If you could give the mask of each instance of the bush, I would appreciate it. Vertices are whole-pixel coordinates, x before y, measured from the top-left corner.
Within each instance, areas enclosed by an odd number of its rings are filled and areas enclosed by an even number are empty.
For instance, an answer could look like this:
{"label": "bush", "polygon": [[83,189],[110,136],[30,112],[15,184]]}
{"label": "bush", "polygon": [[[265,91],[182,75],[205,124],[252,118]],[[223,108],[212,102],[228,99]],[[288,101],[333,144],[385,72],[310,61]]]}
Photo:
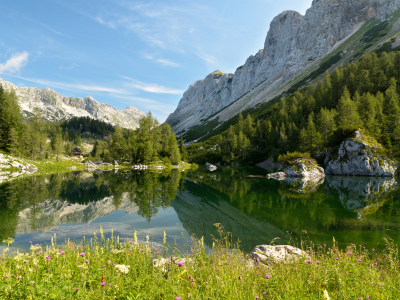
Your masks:
{"label": "bush", "polygon": [[364,127],[362,126],[356,125],[358,126],[344,126],[340,127],[335,131],[334,131],[332,135],[329,139],[328,142],[327,147],[333,147],[331,148],[338,146],[346,139],[352,136],[354,132],[359,130],[360,129],[364,129]]}
{"label": "bush", "polygon": [[172,164],[169,158],[168,157],[164,157],[163,156],[162,161],[164,164],[164,165],[168,166],[172,166]]}
{"label": "bush", "polygon": [[295,160],[300,158],[305,159],[310,159],[311,161],[311,157],[309,153],[307,152],[303,153],[296,151],[294,152],[288,152],[285,154],[279,155],[278,159],[277,159],[279,163],[280,163],[283,165],[288,165],[293,164]]}
{"label": "bush", "polygon": [[199,166],[195,163],[192,163],[191,168],[193,170],[199,169],[198,168]]}

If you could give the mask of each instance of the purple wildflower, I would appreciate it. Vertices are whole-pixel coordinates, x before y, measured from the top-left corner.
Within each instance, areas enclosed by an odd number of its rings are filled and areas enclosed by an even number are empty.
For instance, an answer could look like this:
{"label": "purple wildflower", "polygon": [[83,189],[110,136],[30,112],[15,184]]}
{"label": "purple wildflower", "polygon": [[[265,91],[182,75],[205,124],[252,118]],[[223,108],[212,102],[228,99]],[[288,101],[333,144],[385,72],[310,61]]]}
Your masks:
{"label": "purple wildflower", "polygon": [[265,278],[268,279],[270,278],[270,275],[266,275]]}
{"label": "purple wildflower", "polygon": [[32,244],[32,241],[28,242],[31,244]]}
{"label": "purple wildflower", "polygon": [[64,255],[65,253],[66,252],[62,251],[61,250],[60,255]]}
{"label": "purple wildflower", "polygon": [[183,266],[184,263],[180,261],[181,262],[176,263],[179,265],[177,266]]}
{"label": "purple wildflower", "polygon": [[89,260],[86,260],[86,263],[89,263]]}
{"label": "purple wildflower", "polygon": [[48,256],[46,256],[46,260],[49,261],[50,259],[50,257]]}
{"label": "purple wildflower", "polygon": [[85,256],[85,253],[81,253],[80,256],[83,257]]}
{"label": "purple wildflower", "polygon": [[105,286],[105,282],[103,282],[102,281],[101,286]]}
{"label": "purple wildflower", "polygon": [[307,264],[308,262],[310,265],[311,261],[312,260],[307,260]]}

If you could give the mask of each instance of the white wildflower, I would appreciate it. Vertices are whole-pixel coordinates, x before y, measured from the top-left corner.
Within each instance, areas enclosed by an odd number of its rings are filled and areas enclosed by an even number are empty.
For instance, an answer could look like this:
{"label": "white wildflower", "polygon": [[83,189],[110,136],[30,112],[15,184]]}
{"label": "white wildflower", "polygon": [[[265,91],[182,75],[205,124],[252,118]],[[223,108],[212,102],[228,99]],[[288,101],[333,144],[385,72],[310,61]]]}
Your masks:
{"label": "white wildflower", "polygon": [[129,272],[130,266],[122,265],[116,265],[115,268],[116,268],[122,273],[127,274]]}

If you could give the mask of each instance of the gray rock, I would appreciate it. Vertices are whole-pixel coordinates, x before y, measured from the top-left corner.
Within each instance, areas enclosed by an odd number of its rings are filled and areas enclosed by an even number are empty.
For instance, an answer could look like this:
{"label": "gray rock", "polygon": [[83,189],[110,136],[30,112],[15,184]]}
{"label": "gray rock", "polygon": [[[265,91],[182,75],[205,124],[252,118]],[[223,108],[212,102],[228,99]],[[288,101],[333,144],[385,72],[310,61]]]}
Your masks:
{"label": "gray rock", "polygon": [[280,262],[287,263],[291,263],[299,259],[309,259],[310,257],[306,252],[298,248],[288,245],[279,245],[275,246],[267,245],[260,245],[255,247],[251,253],[251,256],[256,259],[258,258],[262,263],[267,264]]}
{"label": "gray rock", "polygon": [[266,178],[269,179],[284,180],[287,176],[288,175],[284,172],[275,172],[277,173],[268,174],[267,173]]}
{"label": "gray rock", "polygon": [[325,177],[306,177],[300,178],[288,177],[284,179],[284,184],[285,182],[288,186],[289,184],[289,189],[293,192],[301,194],[306,194],[311,193],[317,190],[318,186],[322,185],[324,182]]}
{"label": "gray rock", "polygon": [[354,176],[376,176],[393,177],[398,167],[394,161],[383,154],[384,150],[380,144],[373,139],[365,135],[363,131],[359,130],[354,133],[353,137],[347,139],[341,143],[337,159],[331,159],[325,171],[327,175]]}
{"label": "gray rock", "polygon": [[207,167],[209,171],[213,171],[217,170],[217,167],[216,166],[211,164],[207,162],[205,164]]}
{"label": "gray rock", "polygon": [[294,161],[294,163],[288,166],[283,166],[282,171],[286,173],[288,177],[294,177],[311,178],[315,177],[316,178],[324,177],[325,175],[323,168],[319,167],[315,160],[311,159],[303,158],[299,158]]}

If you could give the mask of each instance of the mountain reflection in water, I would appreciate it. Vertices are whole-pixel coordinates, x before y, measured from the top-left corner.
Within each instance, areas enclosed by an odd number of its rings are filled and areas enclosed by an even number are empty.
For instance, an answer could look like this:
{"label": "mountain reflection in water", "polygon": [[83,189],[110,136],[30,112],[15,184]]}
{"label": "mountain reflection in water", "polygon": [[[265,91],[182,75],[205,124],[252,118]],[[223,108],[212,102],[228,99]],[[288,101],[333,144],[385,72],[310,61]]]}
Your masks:
{"label": "mountain reflection in water", "polygon": [[281,237],[276,243],[286,244],[290,236],[295,239],[305,235],[304,229],[315,243],[329,243],[334,236],[342,248],[353,242],[376,247],[377,243],[382,243],[382,237],[391,236],[397,244],[400,240],[399,234],[400,194],[396,179],[387,178],[327,177],[323,180],[313,180],[287,179],[279,181],[257,177],[249,178],[248,175],[263,175],[263,169],[220,167],[214,173],[202,168],[194,171],[134,172],[114,172],[94,173],[79,172],[31,177],[9,182],[0,186],[0,241],[13,236],[16,240],[15,246],[26,248],[30,239],[36,243],[48,243],[55,233],[59,241],[69,238],[79,241],[83,236],[90,237],[102,224],[106,237],[111,236],[111,230],[122,238],[131,237],[136,229],[141,239],[148,233],[154,242],[161,242],[163,229],[167,232],[169,241],[180,238],[180,232],[186,239],[190,236],[197,238],[203,237],[207,246],[212,246],[212,235],[218,236],[214,223],[221,223],[227,232],[231,232],[233,242],[240,240],[241,249],[248,252],[256,245],[268,243],[276,237]]}

